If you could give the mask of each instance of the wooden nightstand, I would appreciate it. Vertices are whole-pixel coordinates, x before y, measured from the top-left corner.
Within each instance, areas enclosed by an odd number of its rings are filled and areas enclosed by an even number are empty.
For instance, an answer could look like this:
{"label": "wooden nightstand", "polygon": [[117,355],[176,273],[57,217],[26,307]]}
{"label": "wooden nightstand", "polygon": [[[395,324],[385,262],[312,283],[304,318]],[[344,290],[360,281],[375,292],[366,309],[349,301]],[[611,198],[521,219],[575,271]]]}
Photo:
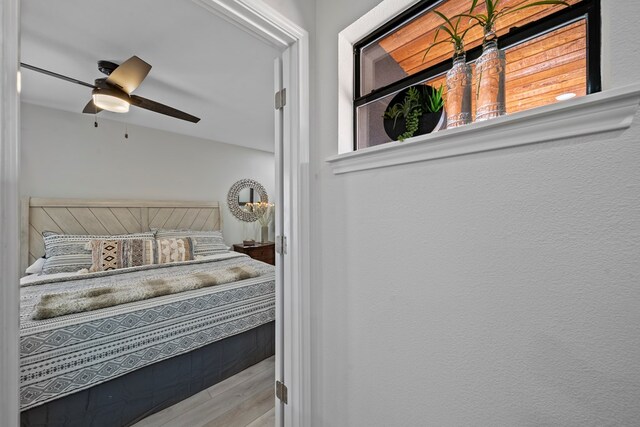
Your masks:
{"label": "wooden nightstand", "polygon": [[271,242],[267,243],[260,243],[256,242],[254,246],[246,246],[242,244],[233,244],[233,250],[237,252],[243,253],[248,255],[252,258],[275,266],[275,243]]}

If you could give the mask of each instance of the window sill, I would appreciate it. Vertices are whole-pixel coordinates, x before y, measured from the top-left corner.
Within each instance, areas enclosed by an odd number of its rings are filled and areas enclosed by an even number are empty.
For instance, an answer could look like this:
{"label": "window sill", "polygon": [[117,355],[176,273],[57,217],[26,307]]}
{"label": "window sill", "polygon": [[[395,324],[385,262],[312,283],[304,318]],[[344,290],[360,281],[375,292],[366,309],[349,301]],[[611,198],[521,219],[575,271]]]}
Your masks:
{"label": "window sill", "polygon": [[394,142],[330,157],[326,160],[331,166],[334,174],[338,174],[425,161],[501,149],[606,132],[623,130],[629,128],[640,103],[640,85],[631,85],[602,92],[481,122],[408,139],[403,142]]}

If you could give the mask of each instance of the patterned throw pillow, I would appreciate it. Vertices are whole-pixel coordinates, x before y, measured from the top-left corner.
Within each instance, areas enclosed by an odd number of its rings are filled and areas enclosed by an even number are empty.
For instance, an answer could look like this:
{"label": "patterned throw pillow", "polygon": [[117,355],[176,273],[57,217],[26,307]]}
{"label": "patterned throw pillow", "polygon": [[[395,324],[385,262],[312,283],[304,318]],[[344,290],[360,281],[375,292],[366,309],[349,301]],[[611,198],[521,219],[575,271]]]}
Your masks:
{"label": "patterned throw pillow", "polygon": [[67,272],[76,272],[83,269],[89,269],[92,265],[92,251],[85,246],[92,240],[129,240],[133,239],[154,240],[155,236],[152,232],[140,233],[125,235],[109,236],[89,235],[68,235],[45,231],[43,234],[46,260],[41,274],[49,274]]}
{"label": "patterned throw pillow", "polygon": [[155,256],[155,240],[134,239],[128,240],[118,240],[111,239],[107,240],[91,240],[88,245],[91,249],[92,253],[92,264],[88,271],[92,272],[105,271],[137,266],[154,264]]}
{"label": "patterned throw pillow", "polygon": [[192,239],[194,245],[193,250],[194,257],[197,256],[205,256],[228,252],[229,248],[225,243],[221,231],[206,231],[184,230],[175,230],[155,229],[157,239],[172,238],[184,238],[188,237]]}
{"label": "patterned throw pillow", "polygon": [[146,240],[141,239],[123,240],[108,239],[104,240],[92,240],[88,245],[92,252],[92,264],[89,270],[91,272],[106,271],[124,268],[155,264],[162,264],[194,260],[191,238],[183,238],[181,239],[168,239]]}
{"label": "patterned throw pillow", "polygon": [[181,238],[160,238],[156,239],[157,251],[157,256],[156,263],[159,264],[187,261],[194,259],[192,238],[187,237]]}

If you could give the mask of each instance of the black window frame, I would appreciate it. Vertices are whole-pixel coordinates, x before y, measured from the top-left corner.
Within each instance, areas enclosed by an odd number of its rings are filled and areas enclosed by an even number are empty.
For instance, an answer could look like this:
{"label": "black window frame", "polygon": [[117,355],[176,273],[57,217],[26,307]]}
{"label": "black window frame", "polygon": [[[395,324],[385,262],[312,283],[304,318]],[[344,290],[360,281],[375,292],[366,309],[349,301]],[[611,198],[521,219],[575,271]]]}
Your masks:
{"label": "black window frame", "polygon": [[[499,47],[504,50],[549,32],[557,28],[582,19],[586,19],[587,31],[587,60],[586,94],[601,92],[601,0],[583,0],[578,3],[562,9],[554,13],[519,27],[513,27],[505,34],[499,37]],[[368,104],[405,88],[442,74],[451,69],[451,59],[447,59],[430,67],[385,86],[373,90],[367,94],[361,94],[361,52],[363,48],[391,33],[426,10],[437,7],[444,0],[422,0],[390,20],[379,28],[354,44],[354,62],[353,139],[353,150],[358,151],[358,125],[357,108]],[[467,62],[473,62],[478,59],[482,52],[482,45],[466,50]]]}

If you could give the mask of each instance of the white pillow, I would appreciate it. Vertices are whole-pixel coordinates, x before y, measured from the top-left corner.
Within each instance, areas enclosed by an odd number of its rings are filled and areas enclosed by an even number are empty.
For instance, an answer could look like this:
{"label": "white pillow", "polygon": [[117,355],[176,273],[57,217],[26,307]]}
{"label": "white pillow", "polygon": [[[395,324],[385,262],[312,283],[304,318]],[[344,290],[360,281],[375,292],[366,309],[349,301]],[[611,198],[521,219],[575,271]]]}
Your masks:
{"label": "white pillow", "polygon": [[25,271],[26,274],[37,274],[41,273],[42,270],[45,262],[45,258],[38,258],[33,264],[28,267]]}

